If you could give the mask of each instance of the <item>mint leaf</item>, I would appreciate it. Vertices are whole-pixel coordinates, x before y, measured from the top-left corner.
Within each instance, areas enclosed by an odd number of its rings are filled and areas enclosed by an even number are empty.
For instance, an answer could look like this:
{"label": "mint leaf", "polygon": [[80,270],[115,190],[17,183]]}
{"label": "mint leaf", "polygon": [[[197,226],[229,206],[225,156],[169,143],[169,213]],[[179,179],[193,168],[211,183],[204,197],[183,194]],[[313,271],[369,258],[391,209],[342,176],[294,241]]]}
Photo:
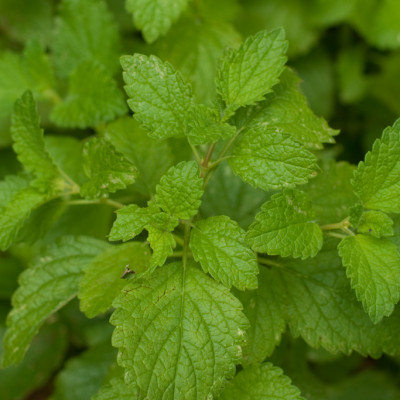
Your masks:
{"label": "mint leaf", "polygon": [[249,105],[264,99],[265,94],[271,91],[272,87],[279,82],[279,76],[282,72],[287,59],[285,55],[287,48],[287,42],[284,38],[284,32],[281,28],[270,32],[262,31],[253,36],[250,36],[236,51],[232,51],[223,57],[217,73],[217,90],[229,109],[235,110],[241,106]]}
{"label": "mint leaf", "polygon": [[249,183],[253,186],[264,190],[277,189],[284,187],[291,187],[298,184],[306,183],[308,179],[315,175],[317,166],[315,156],[301,145],[293,140],[290,136],[272,127],[265,126],[258,126],[252,128],[245,132],[239,143],[234,147],[232,156],[229,160],[229,163],[235,173],[241,177],[244,181]]}
{"label": "mint leaf", "polygon": [[169,169],[167,173],[162,177],[156,189],[155,201],[159,207],[168,213],[181,219],[189,219],[195,215],[201,203],[201,198],[203,194],[203,188],[202,190],[203,181],[200,177],[200,170],[196,161],[184,161]]}
{"label": "mint leaf", "polygon": [[218,396],[224,384],[225,379],[234,376],[235,365],[240,359],[243,340],[247,322],[241,311],[242,307],[237,299],[230,294],[228,289],[209,278],[196,268],[188,264],[185,273],[182,263],[177,262],[158,269],[151,277],[129,283],[114,303],[116,309],[111,318],[111,323],[116,326],[113,336],[113,345],[119,348],[118,363],[126,369],[125,379],[127,384],[136,386],[139,390],[139,399],[152,398],[180,398],[193,399]]}
{"label": "mint leaf", "polygon": [[394,236],[393,224],[393,220],[386,214],[379,211],[367,211],[362,214],[358,224],[357,232],[362,233],[368,233],[372,236],[379,238],[385,236]]}
{"label": "mint leaf", "polygon": [[278,193],[272,196],[270,201],[264,203],[259,214],[256,214],[255,221],[250,227],[246,235],[246,239],[254,251],[285,257],[290,256],[304,259],[310,257],[314,257],[322,247],[323,241],[322,232],[319,226],[314,222],[315,214],[309,198],[304,192],[291,189],[286,189],[282,193]]}
{"label": "mint leaf", "polygon": [[274,366],[270,363],[267,363],[247,368],[238,373],[233,380],[228,383],[221,397],[222,400],[250,400],[257,399],[274,400],[278,399],[293,400],[305,400],[301,397],[299,389],[291,384],[291,380],[285,376],[280,368]]}
{"label": "mint leaf", "polygon": [[165,62],[154,56],[147,56],[139,54],[131,56],[125,56],[121,57],[121,64],[124,71],[123,76],[126,84],[125,89],[129,97],[128,104],[135,114],[135,118],[146,128],[150,131],[150,136],[162,139],[170,137],[184,137],[187,129],[187,118],[192,106],[191,87],[184,82],[180,73],[175,71],[169,63]]}
{"label": "mint leaf", "polygon": [[20,99],[16,101],[12,118],[12,124],[11,131],[14,142],[13,149],[18,154],[18,159],[24,166],[26,170],[33,173],[36,179],[31,183],[43,192],[55,185],[57,186],[58,171],[52,159],[46,150],[43,138],[43,131],[39,125],[39,118],[36,109],[36,105],[31,92],[27,90]]}
{"label": "mint leaf", "polygon": [[149,43],[154,42],[160,35],[164,35],[178,18],[187,5],[190,0],[126,0],[126,7],[127,11],[133,13],[134,22],[137,28],[141,30],[145,39]]}
{"label": "mint leaf", "polygon": [[112,193],[125,188],[129,185],[135,182],[136,177],[138,173],[136,167],[127,160],[120,154],[116,152],[112,145],[103,139],[95,138],[91,138],[85,145],[83,150],[84,162],[84,169],[90,180],[81,186],[81,195],[88,198],[92,198],[107,197],[108,193]]}
{"label": "mint leaf", "polygon": [[279,301],[273,294],[273,290],[274,282],[270,280],[265,268],[261,268],[258,278],[258,288],[254,290],[238,291],[235,293],[243,305],[244,309],[244,313],[250,322],[250,326],[247,332],[247,339],[246,344],[243,348],[243,365],[247,366],[263,362],[266,358],[272,354],[275,348],[280,342],[282,333],[286,330],[286,320]]}
{"label": "mint leaf", "polygon": [[30,268],[23,272],[19,278],[20,286],[12,297],[13,308],[7,318],[7,324],[8,328],[5,334],[3,343],[4,351],[2,365],[7,366],[21,361],[32,339],[45,319],[72,299],[78,293],[78,283],[84,268],[95,256],[105,249],[107,243],[92,238],[84,237],[77,238],[65,237],[56,244],[49,246]]}
{"label": "mint leaf", "polygon": [[172,255],[174,249],[176,245],[175,240],[173,236],[168,229],[162,229],[152,226],[147,226],[146,228],[148,231],[148,241],[153,251],[150,263],[150,268],[149,272],[151,272],[158,266],[163,266],[168,256]]}
{"label": "mint leaf", "polygon": [[83,277],[80,283],[80,290],[78,296],[80,300],[80,309],[90,318],[105,312],[111,308],[113,301],[127,283],[127,281],[121,278],[126,265],[136,274],[147,270],[150,263],[150,251],[148,247],[145,243],[137,242],[130,242],[124,244],[110,247],[93,259],[91,263],[85,268]]}
{"label": "mint leaf", "polygon": [[130,386],[128,387],[125,383],[123,378],[112,378],[110,382],[106,384],[101,387],[99,392],[93,396],[92,396],[91,400],[131,400],[138,397],[138,393],[135,387]]}
{"label": "mint leaf", "polygon": [[385,212],[391,212],[400,213],[400,181],[398,177],[400,173],[400,120],[397,120],[392,127],[385,128],[381,138],[376,140],[371,151],[366,154],[365,161],[359,163],[358,167],[354,174],[353,186],[355,192],[360,199],[365,208],[381,210]]}
{"label": "mint leaf", "polygon": [[63,77],[67,77],[82,61],[92,60],[100,63],[109,71],[115,72],[119,66],[117,62],[119,42],[118,37],[118,29],[113,19],[112,15],[108,10],[105,1],[101,0],[89,0],[82,2],[79,0],[62,0],[60,8],[60,16],[56,19],[54,36],[51,44],[51,48],[54,55],[54,61],[58,74]]}
{"label": "mint leaf", "polygon": [[71,128],[82,128],[94,127],[101,123],[110,121],[121,115],[125,114],[127,109],[124,97],[115,80],[110,74],[102,65],[91,60],[87,60],[79,64],[70,75],[68,92],[65,98],[56,104],[51,113],[51,118],[54,123],[62,127]]}
{"label": "mint leaf", "polygon": [[348,237],[342,240],[338,247],[339,253],[343,261],[343,265],[347,267],[347,275],[351,280],[351,285],[355,290],[357,297],[363,304],[365,310],[369,315],[374,323],[378,323],[384,316],[389,316],[393,312],[394,306],[400,299],[400,255],[395,245],[388,239],[379,239],[366,235],[357,235]]}
{"label": "mint leaf", "polygon": [[200,263],[204,271],[210,273],[213,278],[222,283],[228,287],[234,286],[241,290],[247,289],[255,289],[258,284],[257,278],[258,270],[255,255],[246,245],[244,240],[245,236],[245,232],[237,223],[226,216],[215,216],[197,222],[191,233],[190,244],[194,259]]}

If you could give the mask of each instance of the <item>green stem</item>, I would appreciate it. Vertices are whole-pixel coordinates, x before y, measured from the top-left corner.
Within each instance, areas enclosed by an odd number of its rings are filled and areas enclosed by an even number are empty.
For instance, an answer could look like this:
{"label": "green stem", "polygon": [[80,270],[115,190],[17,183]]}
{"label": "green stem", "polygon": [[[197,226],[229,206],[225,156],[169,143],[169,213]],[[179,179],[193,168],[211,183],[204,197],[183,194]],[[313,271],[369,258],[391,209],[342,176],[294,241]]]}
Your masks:
{"label": "green stem", "polygon": [[338,223],[333,223],[319,226],[323,230],[342,230],[349,227],[350,225],[348,218],[345,218],[345,219]]}
{"label": "green stem", "polygon": [[180,246],[184,247],[184,239],[183,239],[179,236],[175,234],[172,234],[174,238],[174,239]]}
{"label": "green stem", "polygon": [[198,151],[195,146],[189,143],[189,144],[196,159],[196,160],[200,166],[202,164],[202,160]]}
{"label": "green stem", "polygon": [[279,263],[272,260],[268,259],[267,258],[258,256],[257,258],[257,262],[260,264],[268,266],[276,267],[280,268],[284,268],[284,266]]}
{"label": "green stem", "polygon": [[183,257],[183,251],[177,251],[173,252],[173,254],[168,257],[172,258],[179,258]]}
{"label": "green stem", "polygon": [[209,162],[211,158],[213,152],[215,148],[215,143],[211,143],[209,147],[205,157],[202,163],[201,164],[202,169],[201,176],[203,178],[205,177],[205,173],[206,174],[209,167]]}
{"label": "green stem", "polygon": [[328,232],[327,235],[328,236],[336,238],[343,239],[347,237],[347,235],[345,235],[333,232]]}
{"label": "green stem", "polygon": [[111,206],[117,209],[123,208],[124,204],[118,202],[111,199],[105,198],[101,198],[103,199],[97,199],[91,200],[85,199],[71,200],[66,203],[69,205],[85,205],[102,204],[106,204]]}

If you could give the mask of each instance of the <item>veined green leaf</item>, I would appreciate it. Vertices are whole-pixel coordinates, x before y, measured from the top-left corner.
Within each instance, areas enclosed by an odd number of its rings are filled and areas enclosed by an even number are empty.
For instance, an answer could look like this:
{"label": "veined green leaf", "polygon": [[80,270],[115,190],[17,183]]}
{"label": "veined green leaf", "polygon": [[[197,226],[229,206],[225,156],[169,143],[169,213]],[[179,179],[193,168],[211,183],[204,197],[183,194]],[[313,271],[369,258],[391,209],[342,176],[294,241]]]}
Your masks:
{"label": "veined green leaf", "polygon": [[314,257],[322,247],[323,241],[322,232],[319,226],[314,222],[315,214],[308,196],[304,192],[291,189],[287,189],[282,192],[272,196],[270,201],[264,203],[259,214],[256,215],[255,221],[249,228],[246,238],[254,251],[285,257],[290,256],[304,259],[310,257]]}
{"label": "veined green leaf", "polygon": [[342,240],[338,247],[339,253],[343,261],[343,265],[347,267],[347,275],[351,280],[351,285],[355,290],[357,297],[363,304],[364,308],[371,318],[374,323],[378,323],[384,316],[389,316],[393,312],[394,306],[400,299],[400,255],[396,246],[388,239],[378,239],[371,236],[359,234],[361,235],[351,236]]}
{"label": "veined green leaf", "polygon": [[117,153],[111,144],[103,139],[95,138],[91,138],[85,145],[83,150],[84,162],[84,169],[90,180],[81,186],[81,195],[88,198],[93,198],[106,197],[108,193],[112,193],[124,188],[130,184],[134,183],[138,173],[136,167],[121,154]]}
{"label": "veined green leaf", "polygon": [[178,18],[187,5],[190,0],[126,0],[126,5],[127,11],[133,13],[134,22],[137,28],[141,30],[145,39],[149,43],[154,42],[160,35],[164,35]]}
{"label": "veined green leaf", "polygon": [[386,236],[394,236],[393,224],[393,220],[386,214],[381,211],[367,211],[362,214],[358,224],[357,232],[362,233],[367,233],[373,236],[378,238]]}
{"label": "veined green leaf", "polygon": [[115,378],[111,379],[108,383],[102,386],[99,391],[96,395],[92,396],[91,400],[130,400],[138,398],[138,392],[135,387],[126,385],[123,378],[121,377],[119,378]]}
{"label": "veined green leaf", "polygon": [[191,87],[184,82],[180,73],[175,71],[169,63],[165,62],[154,56],[147,56],[139,54],[131,56],[125,56],[121,57],[121,64],[124,70],[123,76],[126,84],[125,89],[129,97],[128,104],[135,114],[135,118],[146,128],[150,131],[150,136],[162,139],[170,137],[184,137],[187,129],[187,121],[192,105]]}
{"label": "veined green leaf", "polygon": [[241,290],[248,289],[255,289],[258,284],[257,278],[258,270],[255,255],[245,243],[245,232],[237,223],[226,216],[215,216],[197,222],[191,233],[190,244],[194,259],[200,263],[204,271],[210,273],[213,278],[222,283],[228,287],[234,286]]}
{"label": "veined green leaf", "polygon": [[232,51],[223,58],[217,72],[217,90],[229,109],[235,110],[241,106],[249,105],[264,99],[265,94],[271,91],[272,87],[279,82],[279,76],[282,72],[287,58],[285,55],[287,48],[287,42],[284,37],[284,31],[281,29],[277,29],[270,32],[262,31],[253,36],[250,36],[236,51]]}
{"label": "veined green leaf", "polygon": [[23,272],[19,278],[19,287],[12,297],[13,308],[7,318],[7,324],[8,328],[5,334],[3,343],[4,349],[2,364],[4,366],[20,362],[29,346],[32,339],[45,319],[72,299],[78,293],[78,283],[85,267],[89,264],[91,260],[108,246],[106,242],[86,237],[75,238],[71,237],[64,237],[59,243],[51,245],[31,267]]}
{"label": "veined green leaf", "polygon": [[166,261],[167,257],[171,255],[176,245],[175,239],[168,229],[162,229],[152,226],[147,226],[146,228],[148,231],[148,241],[153,251],[150,263],[150,268],[149,272],[151,272],[158,266],[162,266]]}
{"label": "veined green leaf", "polygon": [[113,345],[119,348],[118,363],[126,369],[125,382],[139,389],[139,399],[151,398],[196,400],[218,395],[221,391],[226,379],[234,376],[235,363],[239,362],[247,322],[239,302],[225,287],[217,283],[192,265],[188,265],[185,271],[182,263],[178,262],[160,268],[149,278],[132,282],[126,286],[114,303],[116,310],[111,318],[111,323],[116,326],[113,336]]}
{"label": "veined green leaf", "polygon": [[372,209],[381,210],[385,212],[391,212],[400,213],[400,181],[399,177],[400,173],[400,120],[397,120],[392,127],[385,128],[381,138],[376,140],[371,151],[366,154],[365,161],[360,162],[357,169],[354,174],[353,186],[355,192],[365,207]]}
{"label": "veined green leaf", "polygon": [[249,183],[253,186],[264,190],[277,189],[284,187],[292,187],[296,185],[306,183],[309,178],[316,175],[317,164],[315,156],[301,145],[293,140],[290,136],[278,128],[266,126],[258,126],[252,128],[245,132],[239,143],[234,147],[232,156],[229,160],[229,163],[235,173],[241,177],[244,181]]}

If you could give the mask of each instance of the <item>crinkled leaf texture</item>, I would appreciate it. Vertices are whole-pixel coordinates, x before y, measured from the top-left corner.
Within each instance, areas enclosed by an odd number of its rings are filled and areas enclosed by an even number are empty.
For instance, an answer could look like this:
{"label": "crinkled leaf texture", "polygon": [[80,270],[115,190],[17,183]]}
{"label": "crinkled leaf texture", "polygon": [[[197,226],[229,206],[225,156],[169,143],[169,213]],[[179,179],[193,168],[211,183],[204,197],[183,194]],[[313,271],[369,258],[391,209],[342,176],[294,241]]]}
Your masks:
{"label": "crinkled leaf texture", "polygon": [[264,364],[252,366],[241,371],[227,385],[221,397],[221,400],[276,400],[280,399],[285,400],[305,400],[300,394],[300,390],[292,384],[290,379],[284,375],[282,370],[270,363],[264,363]]}
{"label": "crinkled leaf texture", "polygon": [[303,258],[314,257],[322,247],[323,241],[321,228],[314,222],[315,214],[308,196],[305,192],[292,189],[287,189],[272,196],[270,201],[263,204],[260,212],[256,215],[254,223],[250,226],[245,239],[250,243],[253,250],[259,252],[271,255],[279,255],[283,257],[291,256],[295,258]]}
{"label": "crinkled leaf texture", "polygon": [[113,336],[113,345],[119,348],[118,363],[125,368],[125,382],[137,388],[139,399],[171,399],[199,400],[218,395],[221,391],[226,379],[232,378],[235,372],[235,363],[239,363],[247,320],[243,314],[240,302],[223,286],[208,277],[194,266],[188,265],[185,270],[181,262],[165,265],[151,276],[145,279],[134,281],[125,287],[113,304],[116,309],[111,318],[111,323],[116,326]]}
{"label": "crinkled leaf texture", "polygon": [[127,0],[126,5],[127,11],[133,13],[134,22],[137,28],[141,29],[144,37],[147,42],[150,43],[154,42],[159,36],[166,34],[173,23],[177,20],[188,4],[189,0]]}
{"label": "crinkled leaf texture", "polygon": [[380,211],[371,210],[363,213],[362,214],[359,220],[357,230],[360,233],[369,233],[370,235],[378,238],[388,236],[393,236],[394,234],[393,226],[394,222],[388,215]]}
{"label": "crinkled leaf texture", "polygon": [[160,229],[159,227],[151,226],[147,226],[146,228],[148,231],[148,241],[153,251],[152,257],[150,263],[150,270],[149,272],[154,270],[157,266],[161,266],[165,263],[168,256],[172,255],[174,249],[176,245],[175,239],[167,227]]}
{"label": "crinkled leaf texture", "polygon": [[367,208],[389,212],[400,213],[400,120],[397,120],[392,127],[385,128],[381,138],[376,140],[371,151],[366,154],[365,161],[359,163],[358,167],[354,174],[353,186],[355,192],[360,199],[363,205]]}
{"label": "crinkled leaf texture", "polygon": [[162,178],[156,188],[155,201],[159,207],[169,214],[182,219],[189,219],[195,215],[201,203],[201,198],[203,194],[203,188],[202,190],[203,181],[200,177],[200,170],[196,161],[184,161],[171,168]]}
{"label": "crinkled leaf texture", "polygon": [[277,189],[306,183],[308,179],[315,175],[317,166],[315,156],[299,143],[294,141],[287,132],[283,132],[278,128],[266,126],[258,126],[250,129],[245,132],[241,140],[235,146],[231,157],[229,163],[235,173],[253,186],[264,190]]}
{"label": "crinkled leaf texture", "polygon": [[92,396],[91,400],[136,400],[138,397],[138,393],[137,388],[130,386],[126,385],[122,377],[117,377],[119,378],[114,378],[110,380],[107,384],[104,384],[96,395]]}
{"label": "crinkled leaf texture", "polygon": [[136,54],[132,56],[125,56],[121,57],[121,64],[124,70],[123,77],[126,84],[125,89],[129,98],[128,104],[135,114],[135,118],[149,131],[151,136],[163,139],[170,137],[184,137],[187,129],[187,117],[189,116],[193,101],[190,86],[185,83],[180,73],[176,71],[169,63],[162,61],[155,56],[148,56],[140,54]]}
{"label": "crinkled leaf texture", "polygon": [[378,323],[384,316],[388,316],[392,314],[394,306],[400,299],[400,255],[396,245],[389,240],[384,238],[380,239],[367,235],[359,234],[360,235],[350,236],[342,240],[338,247],[339,253],[342,259],[343,263],[347,268],[347,275],[351,280],[351,284],[355,291],[358,298],[363,304],[365,310],[369,315],[374,323]]}
{"label": "crinkled leaf texture", "polygon": [[2,364],[4,366],[20,362],[29,346],[32,339],[45,319],[60,308],[78,294],[78,284],[84,269],[91,261],[95,257],[108,246],[106,242],[87,237],[65,237],[57,243],[49,246],[33,265],[22,273],[19,278],[19,287],[12,297],[13,308],[6,319],[8,328],[5,334],[3,343],[4,349]]}
{"label": "crinkled leaf texture", "polygon": [[194,259],[200,263],[204,271],[209,273],[215,279],[228,287],[234,286],[241,290],[250,289],[255,289],[258,284],[257,278],[258,268],[255,255],[251,249],[245,244],[245,232],[237,223],[226,216],[214,216],[197,222],[191,233],[190,244]]}
{"label": "crinkled leaf texture", "polygon": [[248,37],[244,43],[235,51],[231,50],[222,60],[217,73],[217,90],[228,107],[234,110],[241,106],[249,105],[264,99],[264,95],[271,91],[272,87],[279,82],[279,76],[282,72],[287,59],[285,55],[288,46],[283,29],[277,29],[270,32],[262,31],[253,36]]}
{"label": "crinkled leaf texture", "polygon": [[125,188],[134,182],[138,174],[136,167],[121,154],[116,151],[111,144],[103,139],[95,137],[86,142],[83,150],[84,162],[84,169],[90,180],[81,186],[81,195],[88,198],[94,198],[105,197],[109,194]]}

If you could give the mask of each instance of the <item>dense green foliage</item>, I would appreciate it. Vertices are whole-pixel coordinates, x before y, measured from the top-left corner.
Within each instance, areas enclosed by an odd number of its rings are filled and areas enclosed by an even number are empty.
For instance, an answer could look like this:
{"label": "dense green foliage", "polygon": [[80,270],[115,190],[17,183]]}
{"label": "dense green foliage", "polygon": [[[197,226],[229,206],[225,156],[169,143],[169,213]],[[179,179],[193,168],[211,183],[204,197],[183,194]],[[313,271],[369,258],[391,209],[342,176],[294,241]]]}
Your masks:
{"label": "dense green foliage", "polygon": [[0,327],[1,349],[0,391],[2,400],[48,398],[54,400],[180,399],[399,400],[400,330],[400,155],[400,83],[400,5],[397,0],[59,0],[0,0]]}

